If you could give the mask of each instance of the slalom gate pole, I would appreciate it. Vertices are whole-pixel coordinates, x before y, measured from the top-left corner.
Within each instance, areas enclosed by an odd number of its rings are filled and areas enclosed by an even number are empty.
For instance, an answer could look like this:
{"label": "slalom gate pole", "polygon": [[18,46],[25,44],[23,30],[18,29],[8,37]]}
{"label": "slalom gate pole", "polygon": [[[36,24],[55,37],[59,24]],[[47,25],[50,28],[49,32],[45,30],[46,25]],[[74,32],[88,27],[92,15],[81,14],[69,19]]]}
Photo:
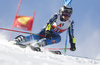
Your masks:
{"label": "slalom gate pole", "polygon": [[[16,19],[17,13],[18,15],[19,10],[22,0],[20,0],[18,6],[17,11],[15,17]],[[12,27],[12,31],[13,30],[15,21],[15,19],[14,20]],[[9,38],[10,41],[12,34],[12,33],[11,31]]]}
{"label": "slalom gate pole", "polygon": [[10,29],[0,28],[2,30],[10,31],[22,33],[29,34],[38,35],[44,37],[45,37],[45,35],[41,35],[33,33],[26,32],[15,30]]}
{"label": "slalom gate pole", "polygon": [[71,5],[72,0],[63,0],[65,5]]}
{"label": "slalom gate pole", "polygon": [[[45,48],[45,49],[50,50],[64,50],[65,48]],[[66,48],[66,49],[66,50],[70,50],[70,48]]]}

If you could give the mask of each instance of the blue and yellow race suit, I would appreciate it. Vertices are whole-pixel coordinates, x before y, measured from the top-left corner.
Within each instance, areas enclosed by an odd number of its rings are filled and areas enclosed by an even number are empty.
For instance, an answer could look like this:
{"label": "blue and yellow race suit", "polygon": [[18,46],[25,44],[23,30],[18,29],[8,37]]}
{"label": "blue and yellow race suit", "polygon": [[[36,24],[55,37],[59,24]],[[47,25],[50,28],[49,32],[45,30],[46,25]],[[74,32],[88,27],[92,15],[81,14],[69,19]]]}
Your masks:
{"label": "blue and yellow race suit", "polygon": [[47,24],[38,34],[40,34],[38,35],[30,35],[25,37],[27,42],[28,41],[29,41],[33,39],[35,40],[39,40],[43,38],[44,38],[46,37],[39,36],[39,35],[45,35],[45,32],[46,30],[51,31],[52,37],[52,39],[47,39],[45,40],[47,45],[54,44],[55,43],[59,43],[61,41],[61,37],[60,34],[65,31],[68,30],[69,32],[69,37],[70,43],[75,43],[75,39],[73,34],[74,30],[73,27],[74,21],[70,18],[66,21],[61,21],[61,19],[60,14],[54,14],[49,20]]}

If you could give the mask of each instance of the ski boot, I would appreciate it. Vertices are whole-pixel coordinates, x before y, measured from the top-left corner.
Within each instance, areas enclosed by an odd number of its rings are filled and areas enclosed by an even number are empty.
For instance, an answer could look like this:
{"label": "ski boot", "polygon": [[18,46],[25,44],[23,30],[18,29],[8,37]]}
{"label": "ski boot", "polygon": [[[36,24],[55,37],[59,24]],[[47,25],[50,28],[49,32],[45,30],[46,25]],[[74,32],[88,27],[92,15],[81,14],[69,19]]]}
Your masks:
{"label": "ski boot", "polygon": [[31,44],[30,43],[30,48],[34,51],[41,51],[40,47],[43,47],[47,45],[46,43],[47,42],[43,40],[43,41]]}
{"label": "ski boot", "polygon": [[25,37],[22,35],[20,35],[18,36],[14,39],[14,43],[12,44],[18,45],[22,48],[26,48],[28,46],[21,43],[25,43],[26,41]]}

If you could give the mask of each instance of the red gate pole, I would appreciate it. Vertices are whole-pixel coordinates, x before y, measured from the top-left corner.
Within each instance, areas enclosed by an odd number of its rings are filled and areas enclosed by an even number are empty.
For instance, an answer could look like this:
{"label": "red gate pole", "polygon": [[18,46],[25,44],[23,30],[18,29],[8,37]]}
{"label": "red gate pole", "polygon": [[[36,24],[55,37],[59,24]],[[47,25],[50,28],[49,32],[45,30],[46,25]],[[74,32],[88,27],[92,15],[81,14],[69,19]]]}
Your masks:
{"label": "red gate pole", "polygon": [[[17,15],[19,11],[19,10],[22,0],[20,0],[19,4],[18,5],[17,11],[15,17],[15,19]],[[13,27],[12,25],[12,29],[13,31],[15,20],[14,18]],[[11,32],[9,38],[10,41],[12,34],[12,30]]]}

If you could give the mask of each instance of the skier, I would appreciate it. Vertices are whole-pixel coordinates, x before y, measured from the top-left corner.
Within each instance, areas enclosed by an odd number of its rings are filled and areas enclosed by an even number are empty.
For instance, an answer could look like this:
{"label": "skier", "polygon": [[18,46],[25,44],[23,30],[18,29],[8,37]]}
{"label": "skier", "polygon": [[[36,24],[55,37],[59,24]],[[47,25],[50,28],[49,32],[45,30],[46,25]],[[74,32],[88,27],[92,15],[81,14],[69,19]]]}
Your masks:
{"label": "skier", "polygon": [[[71,51],[75,51],[76,50],[75,43],[75,39],[73,34],[74,30],[73,27],[74,21],[70,18],[72,14],[73,10],[71,6],[67,5],[63,5],[59,11],[59,14],[55,14],[51,17],[46,25],[38,34],[39,35],[30,34],[32,35],[26,36],[20,35],[15,38],[16,45],[20,45],[21,44],[32,40],[33,39],[38,41],[38,42],[31,44],[29,45],[32,47],[35,49],[35,48],[44,47],[44,46],[53,44],[58,43],[61,41],[61,37],[60,34],[67,30],[69,31],[69,37],[70,47],[71,45],[70,49]],[[44,39],[42,38],[47,38],[41,41],[38,40]],[[40,35],[44,35],[45,36],[40,36]]]}

